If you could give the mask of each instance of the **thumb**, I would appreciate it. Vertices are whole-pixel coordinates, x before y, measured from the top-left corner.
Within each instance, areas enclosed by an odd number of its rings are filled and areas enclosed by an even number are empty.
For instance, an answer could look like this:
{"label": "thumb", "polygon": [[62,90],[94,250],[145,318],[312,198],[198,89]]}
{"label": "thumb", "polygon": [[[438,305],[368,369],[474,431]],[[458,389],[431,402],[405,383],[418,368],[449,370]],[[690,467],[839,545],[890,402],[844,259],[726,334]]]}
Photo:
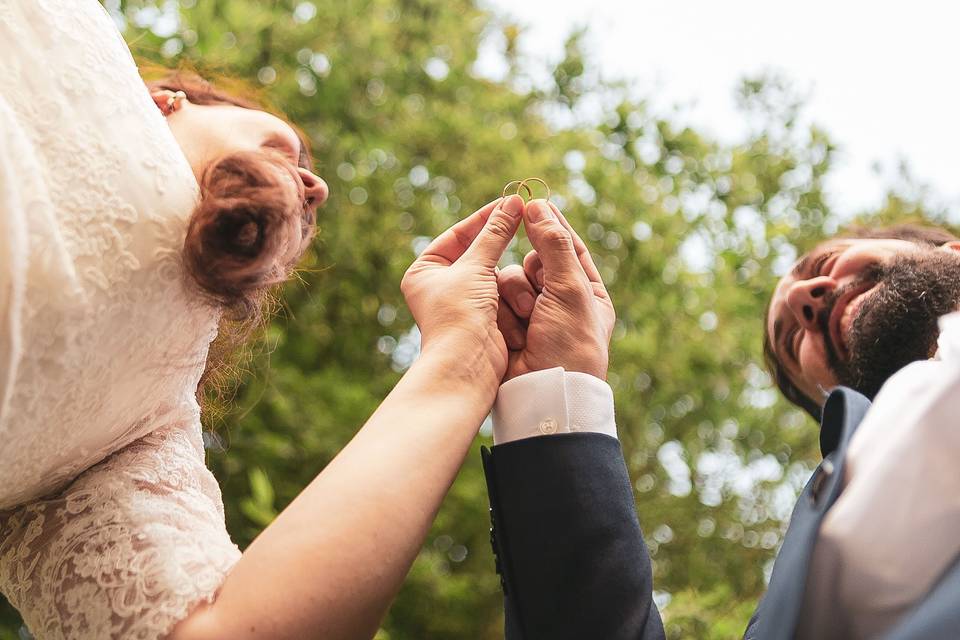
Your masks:
{"label": "thumb", "polygon": [[518,230],[524,207],[523,199],[517,195],[512,195],[501,202],[488,218],[483,228],[463,255],[491,268],[495,266]]}
{"label": "thumb", "polygon": [[576,281],[585,278],[585,274],[577,256],[572,236],[553,212],[545,200],[534,200],[527,205],[524,215],[527,236],[543,264],[544,276],[544,284]]}

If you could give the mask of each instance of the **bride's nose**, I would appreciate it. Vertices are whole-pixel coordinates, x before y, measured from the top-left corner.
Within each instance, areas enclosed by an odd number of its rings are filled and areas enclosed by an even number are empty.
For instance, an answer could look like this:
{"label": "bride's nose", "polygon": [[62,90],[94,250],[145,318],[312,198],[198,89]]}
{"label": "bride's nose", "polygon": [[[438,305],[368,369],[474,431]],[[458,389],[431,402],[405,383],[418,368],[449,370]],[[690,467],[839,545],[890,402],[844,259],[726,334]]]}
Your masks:
{"label": "bride's nose", "polygon": [[323,179],[304,168],[299,168],[298,171],[305,188],[305,192],[308,206],[318,206],[323,204],[326,200],[328,196],[328,187]]}

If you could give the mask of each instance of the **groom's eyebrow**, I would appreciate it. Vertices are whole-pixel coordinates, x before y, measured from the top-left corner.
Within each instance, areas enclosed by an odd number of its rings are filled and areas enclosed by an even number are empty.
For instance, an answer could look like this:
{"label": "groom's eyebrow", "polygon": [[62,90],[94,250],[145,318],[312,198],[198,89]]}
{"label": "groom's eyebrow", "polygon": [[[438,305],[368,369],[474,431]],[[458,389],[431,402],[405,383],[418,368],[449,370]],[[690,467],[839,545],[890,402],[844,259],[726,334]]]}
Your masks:
{"label": "groom's eyebrow", "polygon": [[812,252],[809,252],[801,258],[792,269],[790,273],[794,278],[798,278],[808,270],[811,259]]}
{"label": "groom's eyebrow", "polygon": [[811,273],[811,270],[818,260],[825,255],[833,255],[843,248],[843,244],[833,240],[822,242],[822,243],[802,256],[801,258],[791,270],[790,275],[798,279],[820,275],[816,273]]}
{"label": "groom's eyebrow", "polygon": [[829,247],[825,247],[821,245],[806,253],[796,264],[791,271],[791,275],[795,278],[800,279],[811,276],[810,270],[816,258],[829,251]]}

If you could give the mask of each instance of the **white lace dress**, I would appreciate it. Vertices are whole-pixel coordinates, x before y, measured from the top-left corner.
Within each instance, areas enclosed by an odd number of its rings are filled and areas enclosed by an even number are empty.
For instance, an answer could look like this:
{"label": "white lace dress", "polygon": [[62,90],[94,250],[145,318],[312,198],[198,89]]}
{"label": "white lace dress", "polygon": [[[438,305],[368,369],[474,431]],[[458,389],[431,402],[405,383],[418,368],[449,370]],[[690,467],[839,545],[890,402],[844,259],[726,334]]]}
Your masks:
{"label": "white lace dress", "polygon": [[240,554],[225,530],[220,490],[205,465],[195,392],[219,313],[192,292],[179,259],[186,223],[197,199],[197,186],[189,166],[140,79],[131,55],[110,18],[95,0],[0,0],[0,423],[0,590],[20,612],[36,638],[160,638],[201,601],[210,600]]}

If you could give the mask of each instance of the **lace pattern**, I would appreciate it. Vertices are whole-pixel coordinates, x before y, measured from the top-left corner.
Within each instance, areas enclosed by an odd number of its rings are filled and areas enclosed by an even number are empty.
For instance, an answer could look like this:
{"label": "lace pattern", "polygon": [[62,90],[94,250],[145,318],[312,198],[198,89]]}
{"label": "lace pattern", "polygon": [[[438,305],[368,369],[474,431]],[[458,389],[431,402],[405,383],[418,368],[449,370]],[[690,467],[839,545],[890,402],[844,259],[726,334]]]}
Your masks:
{"label": "lace pattern", "polygon": [[226,533],[219,486],[205,466],[199,430],[188,426],[155,431],[91,468],[60,493],[0,515],[0,583],[11,603],[21,611],[28,627],[37,639],[124,638],[151,640],[165,636],[199,602],[210,601],[240,552]]}

